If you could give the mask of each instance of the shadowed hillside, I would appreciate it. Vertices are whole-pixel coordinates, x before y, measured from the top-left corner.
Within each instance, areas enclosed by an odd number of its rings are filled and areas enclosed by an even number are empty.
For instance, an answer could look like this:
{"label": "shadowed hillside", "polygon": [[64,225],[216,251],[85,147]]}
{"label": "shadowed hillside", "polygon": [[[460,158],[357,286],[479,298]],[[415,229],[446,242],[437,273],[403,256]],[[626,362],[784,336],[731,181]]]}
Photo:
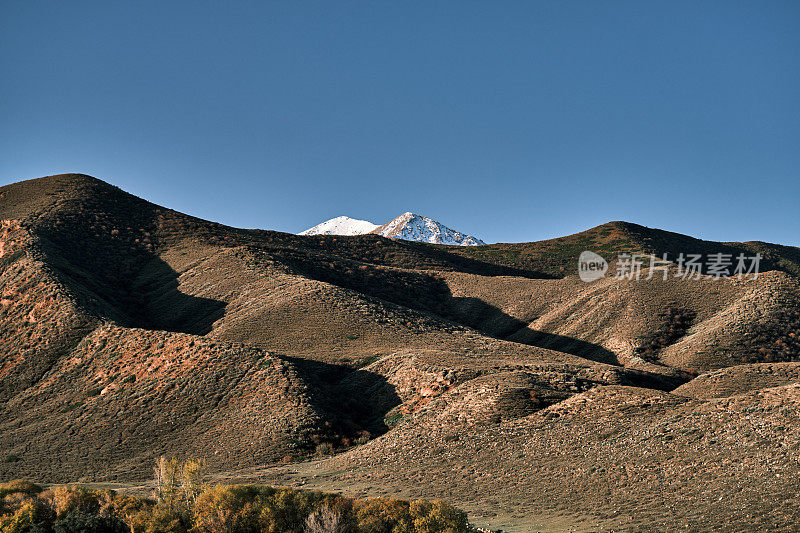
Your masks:
{"label": "shadowed hillside", "polygon": [[573,274],[577,267],[577,258],[582,251],[589,250],[599,254],[612,264],[620,253],[652,255],[660,258],[667,254],[667,258],[673,261],[681,254],[700,254],[704,256],[718,253],[731,254],[734,258],[743,252],[748,257],[758,253],[762,254],[761,271],[780,270],[796,276],[800,274],[800,248],[760,242],[728,243],[708,241],[672,232],[650,228],[627,222],[613,221],[570,236],[529,243],[501,243],[478,247],[470,247],[452,250],[455,253],[499,265],[546,273],[558,277]]}

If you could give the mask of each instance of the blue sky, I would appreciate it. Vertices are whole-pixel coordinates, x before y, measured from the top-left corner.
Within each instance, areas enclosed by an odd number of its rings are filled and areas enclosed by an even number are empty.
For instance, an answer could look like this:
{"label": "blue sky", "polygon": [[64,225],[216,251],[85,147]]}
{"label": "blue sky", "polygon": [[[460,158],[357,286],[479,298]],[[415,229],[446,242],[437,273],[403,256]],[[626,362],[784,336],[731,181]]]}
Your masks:
{"label": "blue sky", "polygon": [[295,232],[341,214],[382,223],[405,211],[414,211],[491,242],[536,240],[575,232],[611,220],[625,220],[715,240],[763,240],[800,246],[800,1],[718,1],[384,2],[202,2],[49,2],[11,0],[0,3],[0,184],[62,172],[84,172],[157,203],[225,224]]}

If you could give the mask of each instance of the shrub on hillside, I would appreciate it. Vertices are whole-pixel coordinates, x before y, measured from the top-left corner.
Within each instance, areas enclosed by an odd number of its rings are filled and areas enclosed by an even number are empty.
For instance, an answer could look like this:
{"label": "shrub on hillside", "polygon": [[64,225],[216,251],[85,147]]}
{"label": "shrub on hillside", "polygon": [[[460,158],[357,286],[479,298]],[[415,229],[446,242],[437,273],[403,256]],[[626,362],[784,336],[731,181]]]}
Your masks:
{"label": "shrub on hillside", "polygon": [[752,363],[800,361],[800,310],[795,308],[784,308],[776,312],[764,320],[754,325],[750,334],[745,340],[746,350],[743,362]]}
{"label": "shrub on hillside", "polygon": [[649,335],[643,338],[640,346],[635,349],[636,354],[648,361],[653,362],[658,362],[658,355],[661,350],[674,343],[684,336],[692,325],[696,317],[696,313],[694,311],[677,307],[669,307],[658,315],[658,319],[660,323],[659,327]]}

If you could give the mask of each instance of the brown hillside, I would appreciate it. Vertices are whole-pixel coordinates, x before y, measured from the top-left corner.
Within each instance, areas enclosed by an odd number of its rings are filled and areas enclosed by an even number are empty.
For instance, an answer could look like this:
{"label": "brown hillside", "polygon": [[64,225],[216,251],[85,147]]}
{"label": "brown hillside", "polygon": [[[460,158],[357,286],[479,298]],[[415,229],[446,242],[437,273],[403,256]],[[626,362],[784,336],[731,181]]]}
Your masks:
{"label": "brown hillside", "polygon": [[[0,478],[28,477],[40,481],[131,481],[147,477],[154,456],[177,454],[204,456],[219,478],[250,477],[298,482],[374,494],[420,494],[453,498],[477,516],[499,513],[495,525],[532,529],[534,515],[553,525],[558,514],[582,515],[582,523],[617,527],[713,529],[717,517],[730,517],[732,528],[785,527],[800,518],[792,499],[796,489],[797,374],[792,365],[800,361],[800,287],[797,248],[761,243],[715,243],[627,223],[613,222],[579,234],[542,242],[468,247],[446,247],[368,236],[298,236],[271,231],[234,229],[159,207],[94,178],[72,174],[40,178],[0,188]],[[578,255],[587,248],[610,258],[615,252],[762,253],[765,257],[758,279],[604,279],[585,284],[574,274]],[[331,452],[338,455],[323,462],[296,462]]]}
{"label": "brown hillside", "polygon": [[285,468],[244,471],[228,475],[228,479],[251,479],[357,493],[405,494],[411,497],[445,497],[468,510],[476,523],[508,531],[687,530],[739,531],[750,530],[792,530],[800,512],[796,496],[800,470],[793,451],[800,443],[800,385],[795,384],[717,400],[702,401],[651,390],[616,386],[595,388],[525,416],[525,408],[508,412],[508,398],[529,387],[532,377],[524,374],[499,374],[460,386],[426,405],[415,418],[402,423],[390,433],[358,449],[327,460]]}

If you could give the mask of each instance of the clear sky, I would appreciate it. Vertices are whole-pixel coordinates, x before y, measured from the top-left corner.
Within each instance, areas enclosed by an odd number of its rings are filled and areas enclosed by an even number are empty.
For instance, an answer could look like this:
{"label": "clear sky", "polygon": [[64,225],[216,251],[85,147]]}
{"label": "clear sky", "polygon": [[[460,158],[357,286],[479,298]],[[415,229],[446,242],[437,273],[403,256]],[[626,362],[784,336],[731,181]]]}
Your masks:
{"label": "clear sky", "polygon": [[443,1],[119,2],[7,0],[0,3],[0,184],[62,172],[82,172],[101,178],[156,203],[226,224],[297,232],[340,214],[380,223],[411,210],[491,242],[536,240],[575,232],[610,220],[625,220],[715,240],[760,240],[800,245],[800,1],[755,1]]}

